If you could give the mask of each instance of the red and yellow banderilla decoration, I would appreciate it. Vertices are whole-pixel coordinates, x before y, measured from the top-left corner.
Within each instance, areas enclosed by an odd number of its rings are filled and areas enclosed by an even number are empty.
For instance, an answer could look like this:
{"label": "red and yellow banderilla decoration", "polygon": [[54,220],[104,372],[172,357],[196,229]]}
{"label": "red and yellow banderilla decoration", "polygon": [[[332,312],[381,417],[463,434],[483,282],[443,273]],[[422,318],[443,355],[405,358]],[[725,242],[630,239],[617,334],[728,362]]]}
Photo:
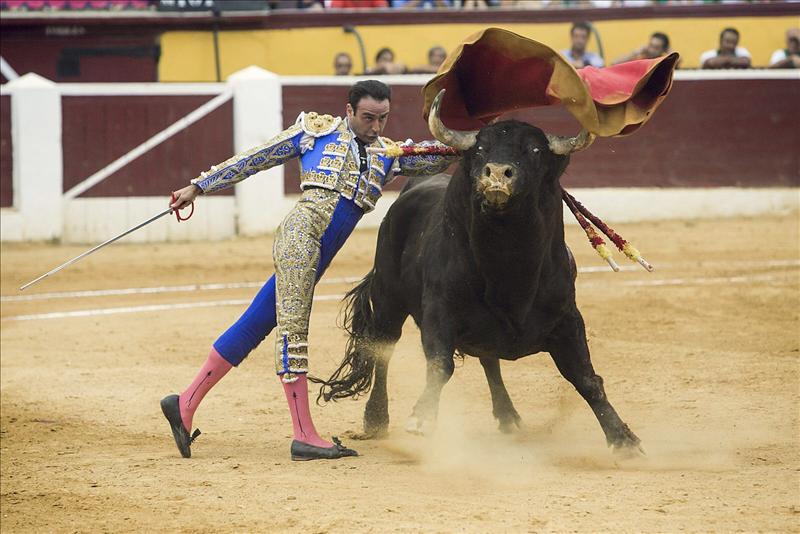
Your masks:
{"label": "red and yellow banderilla decoration", "polygon": [[[591,245],[595,250],[609,265],[616,273],[620,270],[602,236],[598,234],[597,229],[607,236],[622,253],[632,261],[637,262],[651,273],[655,268],[643,258],[638,250],[599,218],[593,214],[589,210],[562,187],[562,199],[575,217],[578,223],[585,232]],[[368,147],[367,151],[371,153],[379,153],[391,157],[396,157],[420,155],[437,155],[448,156],[461,154],[458,149],[447,146],[436,146],[408,144],[388,146],[384,148]]]}
{"label": "red and yellow banderilla decoration", "polygon": [[578,223],[585,232],[588,238],[590,243],[595,250],[609,265],[614,272],[619,272],[620,268],[613,258],[604,240],[596,231],[592,225],[575,205],[575,200],[562,186],[562,198],[567,206],[575,217]]}
{"label": "red and yellow banderilla decoration", "polygon": [[460,151],[453,147],[442,145],[420,145],[412,144],[402,145],[398,144],[385,147],[367,147],[367,152],[372,153],[382,154],[388,157],[394,158],[407,156],[422,155],[457,156],[460,155]]}
{"label": "red and yellow banderilla decoration", "polygon": [[599,236],[589,222],[593,224],[610,239],[619,250],[632,261],[637,262],[650,272],[655,268],[645,260],[637,249],[596,216],[591,213],[576,199],[562,187],[562,198],[570,209],[589,238],[590,242],[601,257],[607,261],[614,271],[619,271],[619,268],[611,257],[603,239]]}

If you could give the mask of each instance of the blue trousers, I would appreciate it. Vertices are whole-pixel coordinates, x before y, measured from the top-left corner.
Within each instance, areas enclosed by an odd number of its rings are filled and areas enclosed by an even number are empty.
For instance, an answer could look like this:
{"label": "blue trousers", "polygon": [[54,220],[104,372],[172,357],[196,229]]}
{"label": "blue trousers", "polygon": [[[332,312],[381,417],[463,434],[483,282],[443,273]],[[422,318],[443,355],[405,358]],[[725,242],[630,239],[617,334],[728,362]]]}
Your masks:
{"label": "blue trousers", "polygon": [[[223,358],[234,366],[238,366],[266,337],[277,325],[276,303],[276,278],[274,273],[258,292],[250,305],[238,320],[215,341],[214,347]],[[363,210],[350,200],[339,196],[329,223],[318,242],[311,236],[312,246],[319,246],[319,260],[316,269],[316,280],[318,281],[338,251],[350,235],[363,214]],[[307,239],[309,234],[313,234],[312,229],[303,229],[297,233],[303,234],[302,239]],[[293,217],[291,213],[286,218]]]}

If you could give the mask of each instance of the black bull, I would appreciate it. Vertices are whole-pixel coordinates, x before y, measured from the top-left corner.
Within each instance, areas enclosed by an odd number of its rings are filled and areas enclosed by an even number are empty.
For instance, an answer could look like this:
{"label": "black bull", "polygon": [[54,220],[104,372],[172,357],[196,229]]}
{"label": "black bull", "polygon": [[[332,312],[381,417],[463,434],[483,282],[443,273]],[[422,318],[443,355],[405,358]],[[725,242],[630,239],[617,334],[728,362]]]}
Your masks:
{"label": "black bull", "polygon": [[420,329],[427,365],[426,386],[415,406],[406,430],[423,433],[435,423],[441,391],[453,372],[456,351],[479,358],[490,387],[494,416],[505,433],[513,430],[520,420],[502,380],[499,359],[513,360],[539,352],[549,352],[561,374],[572,384],[593,410],[612,448],[639,448],[639,439],[620,418],[607,399],[602,380],[593,369],[586,340],[584,323],[575,301],[575,262],[565,243],[559,178],[569,163],[569,156],[553,153],[553,138],[532,125],[508,120],[484,127],[464,144],[461,165],[451,178],[441,176],[410,179],[380,226],[373,270],[348,294],[345,325],[351,336],[343,363],[328,381],[324,382],[320,394],[325,400],[356,396],[372,389],[364,414],[364,437],[385,435],[388,425],[387,372],[392,349],[399,339],[404,322],[410,314]]}

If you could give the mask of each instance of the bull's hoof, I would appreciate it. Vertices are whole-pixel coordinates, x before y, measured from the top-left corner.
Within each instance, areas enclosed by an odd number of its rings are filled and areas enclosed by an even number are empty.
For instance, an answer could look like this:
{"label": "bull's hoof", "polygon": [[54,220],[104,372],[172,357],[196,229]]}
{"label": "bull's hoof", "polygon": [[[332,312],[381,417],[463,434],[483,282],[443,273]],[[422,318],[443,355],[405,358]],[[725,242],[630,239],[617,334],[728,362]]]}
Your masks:
{"label": "bull's hoof", "polygon": [[348,439],[364,441],[369,440],[377,439],[378,435],[373,433],[361,432],[349,431],[344,433],[344,434]]}
{"label": "bull's hoof", "polygon": [[620,457],[625,458],[631,458],[644,456],[645,452],[641,444],[641,440],[631,431],[627,425],[623,425],[622,433],[618,438],[609,442],[613,452]]}
{"label": "bull's hoof", "polygon": [[362,432],[347,432],[346,435],[348,438],[356,440],[362,440],[385,439],[388,435],[388,427],[382,427],[380,428],[367,428]]}
{"label": "bull's hoof", "polygon": [[521,428],[521,419],[518,415],[516,417],[500,420],[498,427],[501,433],[510,434]]}
{"label": "bull's hoof", "polygon": [[435,423],[428,420],[421,420],[415,416],[411,416],[406,423],[405,430],[411,434],[420,435],[431,435],[435,429]]}
{"label": "bull's hoof", "polygon": [[366,436],[371,436],[363,439],[374,439],[386,437],[388,433],[389,421],[389,416],[386,411],[370,410],[368,405],[367,409],[364,414],[363,421],[363,434]]}
{"label": "bull's hoof", "polygon": [[646,454],[640,443],[628,443],[620,445],[612,445],[612,451],[619,459],[631,459],[644,457]]}

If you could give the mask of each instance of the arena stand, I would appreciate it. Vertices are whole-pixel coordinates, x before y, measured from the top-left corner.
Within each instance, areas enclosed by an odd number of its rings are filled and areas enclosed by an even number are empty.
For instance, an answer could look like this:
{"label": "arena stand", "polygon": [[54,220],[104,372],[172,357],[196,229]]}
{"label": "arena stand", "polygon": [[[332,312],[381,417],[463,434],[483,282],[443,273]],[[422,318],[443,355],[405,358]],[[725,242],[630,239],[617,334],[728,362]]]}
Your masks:
{"label": "arena stand", "polygon": [[47,10],[56,11],[67,10],[71,11],[86,10],[141,10],[148,9],[154,5],[150,0],[0,0],[0,9],[12,11],[34,11]]}
{"label": "arena stand", "polygon": [[[150,59],[117,57],[117,71],[99,58],[81,64],[81,72],[92,82],[127,73],[135,83],[67,83],[59,78],[52,53],[49,62],[0,87],[0,224],[2,240],[58,239],[67,242],[98,242],[164,209],[169,192],[182,186],[201,171],[239,151],[260,143],[293,122],[302,109],[342,115],[347,88],[357,77],[303,76],[270,72],[255,65],[230,72],[230,61],[223,70],[227,82],[179,82],[180,72],[172,70],[176,83],[155,83],[169,68]],[[800,180],[800,142],[798,98],[800,75],[795,71],[711,71],[678,71],[672,93],[647,126],[634,136],[599,140],[589,151],[575,155],[562,183],[607,221],[749,215],[797,209]],[[273,231],[299,191],[296,165],[291,164],[245,181],[232,191],[201,199],[192,222],[155,224],[128,238],[141,241],[220,239]],[[71,39],[70,32],[84,45],[83,37],[108,38],[109,32],[93,19],[64,19],[59,16],[2,18],[4,52],[25,48],[20,36],[35,26],[49,32],[56,50]],[[421,115],[420,89],[429,78],[425,75],[384,77],[394,90],[393,115],[385,134],[396,139],[430,137]],[[176,18],[154,13],[145,32],[143,19],[124,14],[110,14],[118,40],[142,38],[134,34],[178,28],[203,40],[204,14]],[[513,115],[558,134],[574,134],[578,124],[559,107],[529,110]],[[232,29],[268,24],[273,32],[299,21],[297,13],[268,18],[245,15],[222,22]],[[364,227],[377,225],[403,182],[402,178],[390,185],[377,210],[363,221]],[[385,14],[353,14],[345,15],[360,23],[385,21]],[[335,24],[345,19],[310,19],[304,15],[304,24]],[[484,17],[501,25],[506,13],[492,13]],[[786,10],[772,7],[766,15],[786,17]],[[126,59],[146,64],[145,69],[132,68]],[[754,16],[749,6],[741,6],[744,18]],[[621,16],[619,10],[609,9],[602,16]],[[565,17],[554,9],[546,17]]]}

